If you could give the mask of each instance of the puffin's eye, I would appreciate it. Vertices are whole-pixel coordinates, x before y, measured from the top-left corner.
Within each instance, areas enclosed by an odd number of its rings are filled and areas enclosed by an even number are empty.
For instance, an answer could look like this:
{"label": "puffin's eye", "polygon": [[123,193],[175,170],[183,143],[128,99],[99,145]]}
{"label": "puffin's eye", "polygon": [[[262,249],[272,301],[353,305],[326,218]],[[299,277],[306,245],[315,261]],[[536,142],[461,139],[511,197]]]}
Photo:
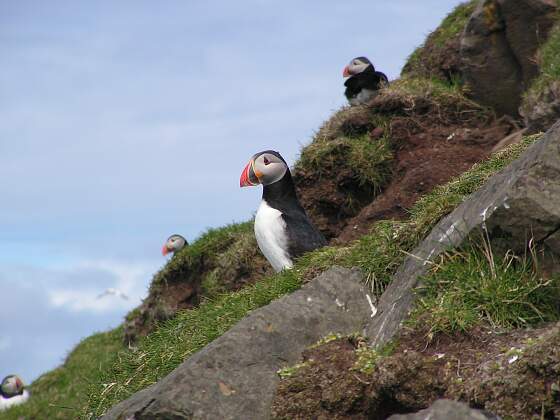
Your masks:
{"label": "puffin's eye", "polygon": [[271,163],[265,155],[263,158],[263,160],[265,165],[267,165]]}

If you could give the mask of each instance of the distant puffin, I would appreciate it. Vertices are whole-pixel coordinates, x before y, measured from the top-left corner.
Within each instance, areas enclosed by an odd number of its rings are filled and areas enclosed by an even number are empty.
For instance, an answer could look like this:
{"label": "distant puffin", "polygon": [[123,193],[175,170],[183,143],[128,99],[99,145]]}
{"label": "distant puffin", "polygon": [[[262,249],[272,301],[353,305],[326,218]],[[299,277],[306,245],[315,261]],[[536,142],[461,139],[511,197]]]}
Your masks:
{"label": "distant puffin", "polygon": [[293,260],[304,253],[326,245],[326,241],[322,234],[313,226],[305,211],[298,200],[290,171],[286,162],[278,152],[267,150],[254,155],[244,169],[240,178],[240,187],[251,186],[263,184],[263,191],[262,200],[256,215],[254,225],[256,240],[262,252],[276,272],[293,267]]}
{"label": "distant puffin", "polygon": [[357,105],[365,103],[374,97],[377,91],[386,84],[388,84],[388,78],[384,73],[376,71],[372,63],[365,57],[356,57],[343,69],[343,77],[348,77],[344,84],[346,86],[345,95],[351,105]]}
{"label": "distant puffin", "polygon": [[175,253],[183,248],[188,245],[186,240],[183,236],[176,234],[172,234],[166,241],[162,248],[162,255],[164,256],[171,252]]}
{"label": "distant puffin", "polygon": [[7,375],[2,381],[0,385],[0,411],[4,410],[12,406],[18,405],[26,402],[29,398],[29,392],[24,389],[24,385],[22,381],[18,376],[14,375]]}

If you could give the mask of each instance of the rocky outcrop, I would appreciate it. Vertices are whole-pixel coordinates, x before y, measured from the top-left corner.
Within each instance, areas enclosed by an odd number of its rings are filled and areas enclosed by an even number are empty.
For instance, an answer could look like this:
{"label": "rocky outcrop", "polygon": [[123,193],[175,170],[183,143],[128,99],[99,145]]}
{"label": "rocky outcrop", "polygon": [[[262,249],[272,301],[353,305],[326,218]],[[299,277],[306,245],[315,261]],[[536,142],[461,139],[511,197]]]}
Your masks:
{"label": "rocky outcrop", "polygon": [[333,268],[310,282],[298,291],[253,312],[225,334],[191,357],[158,383],[136,394],[111,409],[103,419],[119,419],[132,418],[136,420],[153,419],[239,419],[267,417],[278,379],[277,370],[296,362],[304,349],[331,332],[348,334],[363,328],[371,310],[366,298],[362,278],[356,271],[339,268]]}
{"label": "rocky outcrop", "polygon": [[441,399],[436,401],[429,407],[416,413],[391,415],[387,420],[424,420],[428,419],[433,420],[498,420],[498,417],[492,414],[483,411],[470,408],[467,404],[451,400]]}
{"label": "rocky outcrop", "polygon": [[501,114],[517,116],[522,94],[528,87],[530,82],[538,73],[536,54],[539,47],[547,38],[548,34],[554,23],[557,8],[554,0],[481,0],[468,22],[461,41],[462,74],[472,98],[478,102],[491,107]]}
{"label": "rocky outcrop", "polygon": [[426,273],[429,262],[446,249],[457,247],[473,232],[484,228],[495,245],[505,244],[507,248],[517,252],[525,251],[529,239],[545,248],[548,254],[560,255],[560,166],[560,122],[554,125],[548,132],[519,158],[502,171],[494,176],[479,190],[473,194],[454,211],[441,221],[405,261],[380,299],[377,314],[368,326],[366,331],[372,343],[376,345],[385,343],[393,337],[411,309],[414,301],[413,289],[418,285],[420,277]]}
{"label": "rocky outcrop", "polygon": [[529,91],[521,107],[520,111],[529,132],[534,133],[545,131],[560,117],[560,81],[556,80],[551,80],[548,84],[539,89]]}

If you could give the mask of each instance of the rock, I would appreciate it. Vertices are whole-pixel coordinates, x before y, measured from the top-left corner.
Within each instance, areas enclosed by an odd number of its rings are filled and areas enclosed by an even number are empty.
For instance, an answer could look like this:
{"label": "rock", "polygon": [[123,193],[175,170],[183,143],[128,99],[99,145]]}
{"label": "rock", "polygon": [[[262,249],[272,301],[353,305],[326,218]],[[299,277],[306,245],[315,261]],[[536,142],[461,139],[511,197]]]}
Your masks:
{"label": "rock", "polygon": [[498,142],[492,149],[492,153],[495,153],[506,148],[511,145],[520,143],[522,141],[523,137],[527,131],[527,128],[523,128],[525,129],[518,130],[508,135]]}
{"label": "rock", "polygon": [[335,267],[322,274],[297,291],[253,312],[222,336],[185,361],[170,374],[152,386],[135,394],[112,408],[103,419],[119,419],[132,418],[136,420],[153,419],[226,419],[267,418],[278,381],[277,369],[295,364],[299,359],[303,350],[329,333],[336,332],[346,334],[362,330],[370,313],[361,276],[355,271]]}
{"label": "rock", "polygon": [[521,107],[520,112],[523,117],[529,133],[536,133],[547,130],[554,122],[560,118],[560,81],[554,80],[547,85],[534,91],[531,89],[528,93]]}
{"label": "rock", "polygon": [[467,404],[451,400],[441,399],[436,401],[428,408],[412,414],[403,414],[393,415],[388,418],[388,420],[424,420],[428,419],[433,420],[496,420],[500,418],[484,411],[483,411],[470,408]]}
{"label": "rock", "polygon": [[538,73],[538,67],[536,63],[536,53],[539,47],[546,39],[555,21],[556,5],[554,0],[481,0],[468,22],[461,40],[461,49],[462,73],[472,99],[493,108],[499,113],[517,116],[522,94],[527,88],[530,82]]}
{"label": "rock", "polygon": [[413,290],[419,283],[419,278],[426,273],[430,261],[447,249],[459,246],[469,234],[484,228],[494,244],[523,253],[526,249],[528,240],[532,238],[534,243],[544,246],[546,251],[556,256],[560,256],[560,176],[560,122],[557,122],[545,135],[505,169],[491,177],[483,187],[474,193],[450,214],[437,224],[431,232],[404,262],[379,300],[378,312],[365,330],[373,345],[383,344],[390,340],[399,329],[401,322],[407,317],[415,298]]}

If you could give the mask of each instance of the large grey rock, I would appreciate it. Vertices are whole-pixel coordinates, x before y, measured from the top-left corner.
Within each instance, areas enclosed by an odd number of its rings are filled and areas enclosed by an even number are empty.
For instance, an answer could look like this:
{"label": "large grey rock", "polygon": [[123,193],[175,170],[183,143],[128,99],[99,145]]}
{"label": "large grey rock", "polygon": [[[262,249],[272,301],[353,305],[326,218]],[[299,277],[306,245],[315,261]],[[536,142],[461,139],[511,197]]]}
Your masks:
{"label": "large grey rock", "polygon": [[554,0],[480,0],[465,29],[461,41],[461,56],[463,76],[472,97],[479,102],[492,107],[499,113],[517,116],[522,94],[527,88],[532,80],[538,73],[536,54],[539,47],[547,38],[550,30],[555,21],[556,4]]}
{"label": "large grey rock", "polygon": [[358,272],[335,267],[316,278],[299,290],[251,313],[222,336],[188,359],[166,377],[154,385],[136,394],[112,408],[103,418],[108,419],[161,420],[186,419],[267,419],[278,380],[277,370],[287,365],[295,364],[299,359],[303,350],[331,332],[346,334],[363,330],[371,310],[366,299],[362,279]]}
{"label": "large grey rock", "polygon": [[436,401],[428,408],[415,413],[392,415],[387,420],[471,420],[498,420],[499,417],[484,411],[470,408],[467,404],[451,400],[441,399]]}
{"label": "large grey rock", "polygon": [[470,196],[448,216],[441,220],[429,234],[404,262],[395,275],[391,283],[380,298],[377,315],[373,318],[365,331],[374,345],[386,343],[396,334],[402,321],[408,316],[415,298],[413,290],[419,283],[420,277],[426,273],[430,261],[447,249],[459,246],[468,235],[484,227],[493,243],[506,246],[517,252],[522,252],[526,249],[528,240],[532,238],[534,242],[543,245],[549,253],[560,255],[560,122],[557,122],[546,134],[506,168],[489,179],[485,185]]}

